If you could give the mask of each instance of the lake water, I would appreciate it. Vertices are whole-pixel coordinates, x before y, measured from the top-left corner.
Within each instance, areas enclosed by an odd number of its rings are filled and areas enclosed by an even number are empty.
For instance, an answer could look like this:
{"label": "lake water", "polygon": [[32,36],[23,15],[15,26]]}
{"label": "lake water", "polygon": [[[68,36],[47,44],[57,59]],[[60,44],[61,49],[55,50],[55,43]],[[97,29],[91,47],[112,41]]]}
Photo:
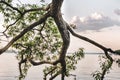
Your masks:
{"label": "lake water", "polygon": [[[85,58],[82,59],[77,66],[77,70],[71,72],[71,73],[76,75],[76,79],[79,80],[94,80],[91,74],[95,71],[99,69],[99,60],[98,62],[99,57],[98,59],[99,54],[87,54],[86,53]],[[19,75],[18,66],[18,62],[15,57],[15,54],[11,54],[13,53],[9,54],[5,53],[5,54],[0,55],[0,80],[17,80],[17,76]],[[44,65],[41,66],[33,67],[32,66],[28,72],[27,76],[26,76],[25,80],[42,80],[43,76],[42,77],[43,73],[42,75],[42,69]],[[103,80],[120,80],[120,67],[118,67],[116,63],[114,63],[111,70],[109,74],[107,74],[105,79]],[[71,76],[70,78],[66,78],[66,80],[72,80],[75,78]],[[58,76],[55,80],[60,80]],[[118,57],[120,58],[120,56],[117,56]],[[115,57],[116,57],[116,56],[112,56]]]}

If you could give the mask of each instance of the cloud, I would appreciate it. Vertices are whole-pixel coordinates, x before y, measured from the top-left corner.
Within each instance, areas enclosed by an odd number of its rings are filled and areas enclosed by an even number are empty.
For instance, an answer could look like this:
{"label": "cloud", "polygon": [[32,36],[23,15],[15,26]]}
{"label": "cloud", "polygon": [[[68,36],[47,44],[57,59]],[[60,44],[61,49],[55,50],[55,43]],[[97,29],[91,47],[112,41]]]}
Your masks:
{"label": "cloud", "polygon": [[114,13],[120,16],[120,9],[116,9],[115,8]]}
{"label": "cloud", "polygon": [[116,20],[114,20],[110,18],[107,16],[105,16],[102,14],[96,12],[92,14],[91,15],[86,17],[82,17],[74,16],[71,21],[71,24],[76,24],[78,30],[82,31],[89,30],[99,30],[104,28],[109,27],[116,25],[120,26],[120,22]]}

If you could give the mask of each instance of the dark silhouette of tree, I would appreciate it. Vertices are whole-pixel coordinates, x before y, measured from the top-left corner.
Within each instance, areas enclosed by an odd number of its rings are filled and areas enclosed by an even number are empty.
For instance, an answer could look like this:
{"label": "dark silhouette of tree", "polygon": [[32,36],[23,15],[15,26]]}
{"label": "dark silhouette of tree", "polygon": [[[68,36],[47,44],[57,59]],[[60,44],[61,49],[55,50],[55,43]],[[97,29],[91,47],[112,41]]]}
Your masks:
{"label": "dark silhouette of tree", "polygon": [[[109,54],[110,53],[119,54],[120,52],[120,51],[113,51],[113,50],[102,45],[88,38],[78,34],[74,32],[71,26],[64,20],[61,12],[61,8],[64,0],[51,0],[51,4],[45,4],[43,0],[40,1],[39,5],[33,4],[23,4],[18,0],[19,4],[13,4],[12,1],[14,0],[0,0],[0,12],[3,14],[4,18],[4,22],[3,27],[4,25],[5,29],[1,34],[7,38],[10,38],[10,41],[4,47],[0,49],[0,54],[4,53],[8,48],[12,47],[16,49],[18,53],[17,59],[20,61],[19,63],[20,79],[25,77],[25,75],[31,64],[35,66],[45,64],[50,64],[50,66],[45,69],[44,70],[44,80],[46,80],[48,75],[51,75],[50,80],[52,80],[56,77],[61,74],[61,80],[65,80],[65,76],[69,76],[70,74],[70,70],[74,70],[76,62],[81,59],[84,55],[83,49],[80,48],[78,51],[70,55],[66,54],[70,43],[70,34],[71,34],[76,37],[90,43],[103,50],[105,54],[107,61],[107,62],[103,64],[104,68],[102,70],[102,74],[96,73],[92,76],[94,77],[98,80],[98,79],[103,80],[106,73],[111,67],[114,60],[113,59]],[[110,65],[106,65],[106,63],[108,64]]]}

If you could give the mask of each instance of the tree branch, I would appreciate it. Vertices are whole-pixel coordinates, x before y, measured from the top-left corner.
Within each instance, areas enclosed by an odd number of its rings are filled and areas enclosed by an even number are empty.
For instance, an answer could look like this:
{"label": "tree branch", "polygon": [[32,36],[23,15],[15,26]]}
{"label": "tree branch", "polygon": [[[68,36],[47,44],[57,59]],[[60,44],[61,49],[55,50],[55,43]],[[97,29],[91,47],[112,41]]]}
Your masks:
{"label": "tree branch", "polygon": [[37,8],[33,9],[30,9],[26,10],[22,13],[23,15],[30,12],[43,10],[45,11],[45,9],[43,8]]}
{"label": "tree branch", "polygon": [[61,66],[62,66],[61,73],[61,80],[65,80],[65,79],[64,76],[65,78],[66,68],[66,63],[65,59],[68,47],[69,47],[70,40],[70,36],[68,31],[67,26],[62,16],[61,11],[61,7],[64,0],[52,0],[52,5],[50,11],[51,9],[51,15],[54,19],[60,33],[63,41],[62,48],[61,49],[59,58]]}
{"label": "tree branch", "polygon": [[[51,77],[49,80],[52,80],[58,76],[61,72],[60,70],[59,72],[55,74],[52,76]],[[62,78],[62,80],[63,80],[63,79]]]}
{"label": "tree branch", "polygon": [[46,11],[48,9],[44,8],[39,8],[24,10],[26,11],[22,12],[16,7],[14,7],[3,0],[1,0],[0,3],[2,3],[8,6],[22,15],[23,15],[29,12],[42,10]]}
{"label": "tree branch", "polygon": [[35,66],[43,64],[47,64],[56,65],[61,61],[59,59],[53,62],[47,61],[36,62],[31,59],[33,58],[29,59],[30,63]]}
{"label": "tree branch", "polygon": [[39,11],[42,10],[47,11],[50,6],[49,6],[51,4],[48,4],[48,6],[46,8],[38,8],[32,9],[24,10],[24,12],[22,12],[17,8],[12,6],[6,2],[4,1],[0,1],[0,2],[5,4],[14,10],[16,10],[19,14],[20,12],[20,17],[19,18],[15,20],[16,21],[11,24],[9,24],[3,32],[4,34],[8,29],[9,27],[14,25],[15,24],[27,13],[35,11]]}
{"label": "tree branch", "polygon": [[19,13],[22,14],[22,13],[18,8],[14,7],[3,0],[1,0],[0,3],[2,3],[8,6]]}
{"label": "tree branch", "polygon": [[15,20],[16,21],[11,24],[9,24],[3,32],[4,33],[10,28],[8,27],[15,25],[22,17],[21,15],[19,18]]}
{"label": "tree branch", "polygon": [[108,51],[105,51],[105,54],[108,60],[109,58],[110,62],[111,63],[109,63],[107,68],[106,68],[102,71],[101,80],[103,80],[105,75],[107,72],[112,66],[114,60],[113,59],[108,53]]}
{"label": "tree branch", "polygon": [[31,59],[29,59],[30,63],[35,66],[37,66],[43,64],[49,64],[53,65],[53,62],[46,61],[36,62]]}
{"label": "tree branch", "polygon": [[35,22],[26,28],[19,34],[10,41],[6,46],[1,49],[0,50],[0,54],[1,54],[7,50],[12,44],[23,36],[29,31],[38,25],[43,23],[43,21],[44,23],[46,19],[50,16],[49,12],[47,13],[36,22]]}
{"label": "tree branch", "polygon": [[112,50],[112,49],[104,47],[104,46],[88,38],[75,33],[67,23],[66,23],[69,31],[70,31],[72,35],[83,40],[88,42],[98,47],[104,51],[105,55],[107,58],[108,59],[110,60],[110,64],[108,68],[103,70],[102,72],[101,79],[99,80],[103,80],[106,73],[111,67],[113,63],[113,58],[107,53],[109,52],[114,53],[116,52]]}
{"label": "tree branch", "polygon": [[83,40],[92,44],[98,47],[104,51],[109,51],[107,52],[115,53],[112,49],[104,47],[104,46],[88,38],[81,35],[75,33],[70,26],[66,23],[67,25],[68,30],[70,31],[72,35]]}
{"label": "tree branch", "polygon": [[23,62],[24,63],[27,62],[27,58],[24,59],[23,56],[22,54],[21,59],[19,63],[19,67],[20,77],[21,79],[23,77],[22,68],[21,66]]}
{"label": "tree branch", "polygon": [[9,37],[5,32],[0,32],[2,35],[0,35],[1,36],[5,36],[6,38],[10,38]]}
{"label": "tree branch", "polygon": [[47,80],[47,75],[48,75],[57,69],[57,66],[54,67],[54,68],[47,73],[45,73],[44,78],[44,80]]}

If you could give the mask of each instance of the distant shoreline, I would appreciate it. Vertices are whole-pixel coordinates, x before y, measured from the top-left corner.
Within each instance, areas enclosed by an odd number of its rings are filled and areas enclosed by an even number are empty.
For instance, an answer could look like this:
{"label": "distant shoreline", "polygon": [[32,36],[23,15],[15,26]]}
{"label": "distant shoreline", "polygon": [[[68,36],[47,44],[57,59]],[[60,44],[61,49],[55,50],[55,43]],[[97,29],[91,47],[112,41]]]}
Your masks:
{"label": "distant shoreline", "polygon": [[[8,50],[4,53],[17,53],[17,51],[13,50]],[[85,54],[105,54],[103,53],[98,53],[92,52],[94,53],[90,52],[86,52]],[[73,53],[69,53],[67,54],[71,54]]]}
{"label": "distant shoreline", "polygon": [[9,50],[5,51],[5,53],[17,53],[17,51],[13,50]]}

